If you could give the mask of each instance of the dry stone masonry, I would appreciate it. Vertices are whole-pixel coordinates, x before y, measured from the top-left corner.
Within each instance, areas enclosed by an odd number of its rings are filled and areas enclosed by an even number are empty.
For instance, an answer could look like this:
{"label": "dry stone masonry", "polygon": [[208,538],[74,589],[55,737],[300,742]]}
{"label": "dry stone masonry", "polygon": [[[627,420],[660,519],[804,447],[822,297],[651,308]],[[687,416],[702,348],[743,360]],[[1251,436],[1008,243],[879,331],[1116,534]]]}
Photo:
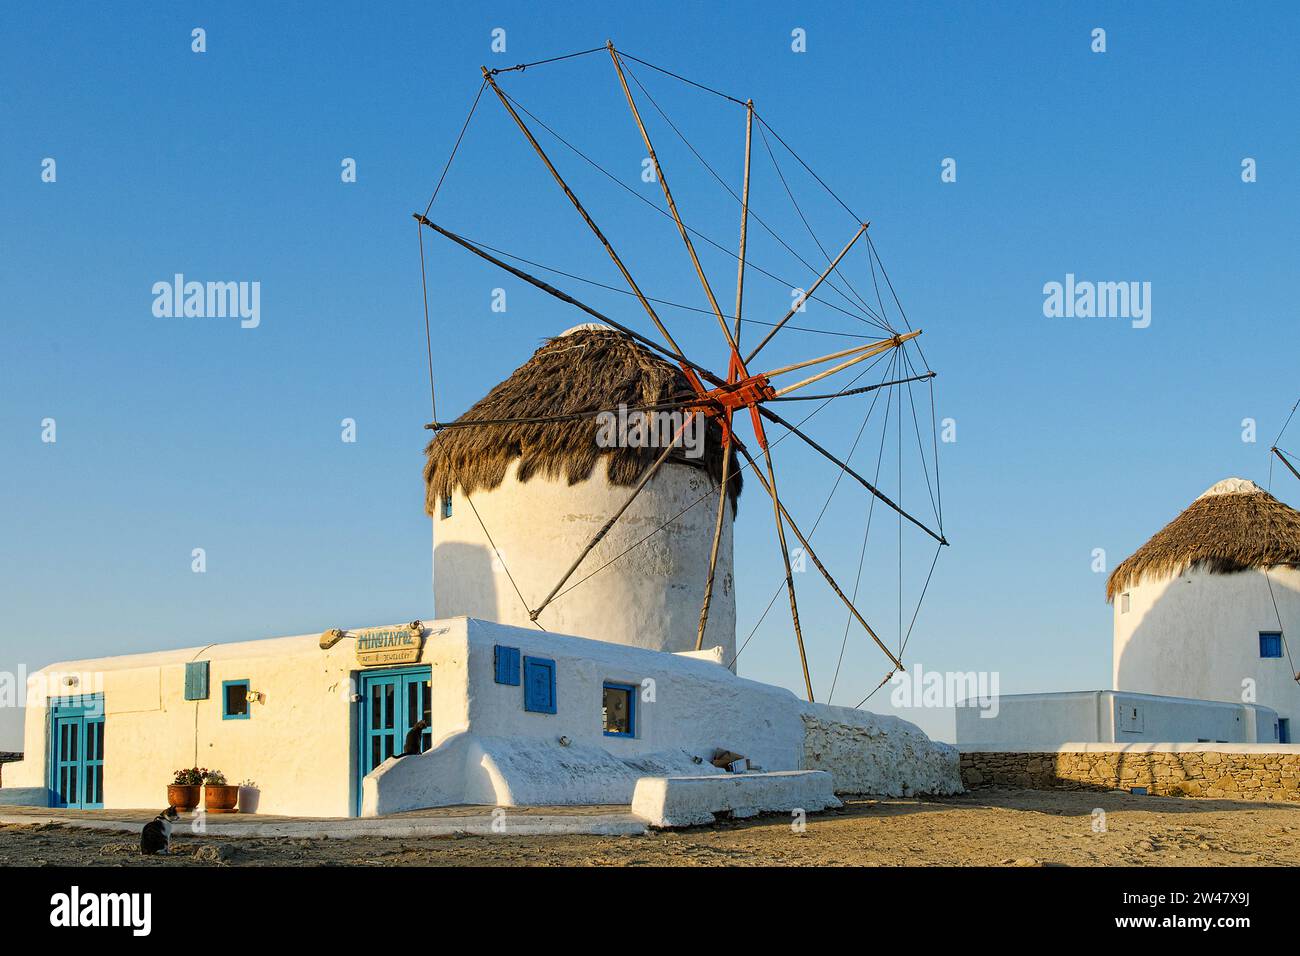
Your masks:
{"label": "dry stone masonry", "polygon": [[1300,801],[1300,753],[1287,752],[1151,751],[1116,750],[1099,752],[967,752],[960,755],[960,769],[964,784],[971,789],[988,786],[1005,786],[1038,789],[1101,790],[1145,788],[1149,794],[1243,800]]}

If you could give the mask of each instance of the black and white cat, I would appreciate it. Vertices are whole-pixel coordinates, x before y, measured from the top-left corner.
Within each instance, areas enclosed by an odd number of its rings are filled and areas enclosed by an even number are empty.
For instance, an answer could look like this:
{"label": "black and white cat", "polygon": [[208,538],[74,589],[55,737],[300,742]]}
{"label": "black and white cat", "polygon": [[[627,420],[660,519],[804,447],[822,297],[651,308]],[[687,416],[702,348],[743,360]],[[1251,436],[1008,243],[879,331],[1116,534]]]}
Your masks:
{"label": "black and white cat", "polygon": [[170,806],[143,827],[141,838],[141,853],[145,855],[161,854],[169,854],[171,850],[171,836],[175,822],[179,817],[177,810]]}

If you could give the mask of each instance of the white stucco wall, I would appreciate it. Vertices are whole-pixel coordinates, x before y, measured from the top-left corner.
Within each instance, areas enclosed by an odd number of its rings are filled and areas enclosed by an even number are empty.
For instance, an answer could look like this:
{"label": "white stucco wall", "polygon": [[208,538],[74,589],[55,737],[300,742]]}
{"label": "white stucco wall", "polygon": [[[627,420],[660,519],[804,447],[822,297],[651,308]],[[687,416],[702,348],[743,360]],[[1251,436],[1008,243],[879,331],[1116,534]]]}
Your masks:
{"label": "white stucco wall", "polygon": [[1300,571],[1278,567],[1267,574],[1253,569],[1229,575],[1190,571],[1174,578],[1145,579],[1129,590],[1128,612],[1120,595],[1114,602],[1113,686],[1116,690],[1210,700],[1243,702],[1244,681],[1254,681],[1255,702],[1291,719],[1293,735],[1300,725],[1300,684],[1295,683],[1287,656],[1266,659],[1259,656],[1259,632],[1279,630],[1279,615],[1294,656],[1296,635],[1300,635]]}
{"label": "white stucco wall", "polygon": [[[23,761],[6,766],[0,803],[24,801],[23,788],[44,794],[47,778],[48,712],[40,689],[51,686],[65,694],[57,674],[80,674],[79,690],[103,692],[105,707],[105,752],[104,795],[106,808],[152,808],[166,805],[166,789],[174,770],[195,765],[223,771],[231,784],[250,778],[259,785],[259,813],[322,816],[349,816],[353,807],[355,756],[355,640],[349,637],[323,651],[315,634],[53,664],[31,676],[29,690]],[[446,735],[467,727],[468,711],[463,678],[465,656],[465,621],[428,623],[421,662],[431,664],[433,726]],[[222,720],[220,695],[223,680],[247,679],[265,698],[251,705],[249,720]],[[185,662],[209,660],[209,699],[199,701],[184,700]]]}
{"label": "white stucco wall", "polygon": [[874,714],[859,709],[800,701],[804,732],[802,768],[812,770],[826,770],[832,774],[835,792],[847,794],[874,794],[892,796],[907,796],[918,794],[946,795],[962,792],[957,749],[951,745],[932,741],[915,725],[898,717]]}
{"label": "white stucco wall", "polygon": [[[566,588],[624,552],[615,565],[581,583],[546,607],[538,621],[549,631],[658,650],[681,651],[694,649],[716,513],[717,489],[704,469],[668,462],[571,577]],[[597,531],[624,504],[633,489],[610,484],[601,461],[588,481],[573,486],[537,475],[524,484],[516,480],[517,463],[511,465],[500,487],[472,494],[473,508],[459,489],[454,496],[451,517],[434,516],[434,608],[440,619],[462,615],[535,629],[513,585],[517,585],[529,607],[538,606]],[[736,612],[733,579],[731,507],[727,508],[704,647],[722,646],[727,663],[734,657]],[[639,541],[703,496],[703,500],[639,545]],[[493,543],[504,560],[498,563]]]}
{"label": "white stucco wall", "polygon": [[[950,792],[959,786],[949,746],[931,743],[915,726],[899,719],[804,703],[788,690],[739,677],[720,664],[718,654],[677,654],[461,618],[427,622],[420,662],[431,666],[431,749],[423,755],[389,761],[365,778],[364,810],[371,813],[459,803],[503,805],[628,804],[640,777],[722,773],[709,763],[718,749],[748,757],[752,768],[773,771],[827,769],[849,792]],[[222,770],[232,784],[251,777],[261,789],[259,813],[348,817],[354,806],[358,707],[352,699],[359,673],[353,635],[322,651],[317,634],[53,664],[31,677],[23,761],[6,765],[0,803],[45,802],[49,722],[41,686],[65,690],[59,675],[77,674],[79,693],[102,692],[105,706],[104,804],[107,809],[163,807],[173,770],[195,765]],[[494,650],[498,643],[556,663],[556,714],[532,713],[524,708],[524,687],[495,682]],[[601,723],[602,689],[606,681],[638,686],[635,737],[605,736]],[[244,678],[263,696],[246,720],[221,719],[221,683]],[[184,701],[184,665],[193,659],[210,661],[210,697],[201,701]]]}
{"label": "white stucco wall", "polygon": [[[123,808],[163,807],[173,770],[196,765],[223,771],[232,784],[251,777],[261,787],[261,812],[346,816],[351,753],[350,702],[351,641],[325,652],[318,647],[318,634],[54,664],[31,676],[23,762],[6,769],[5,788],[46,786],[48,711],[39,691],[57,674],[81,674],[79,686],[62,691],[102,691],[105,711],[105,806]],[[252,690],[265,693],[265,702],[251,704],[248,720],[222,720],[220,696],[223,680],[250,679]],[[210,660],[209,700],[184,701],[185,662]]]}
{"label": "white stucco wall", "polygon": [[[719,749],[746,756],[752,768],[773,771],[827,769],[846,792],[904,793],[960,791],[955,748],[933,743],[910,722],[848,709],[807,704],[785,689],[741,678],[710,660],[472,620],[468,623],[469,734],[455,734],[422,756],[389,761],[366,779],[362,814],[390,813],[426,806],[463,802],[501,805],[627,804],[641,776],[696,775],[717,771],[708,763]],[[556,715],[526,712],[523,687],[496,683],[493,650],[499,644],[519,649],[521,657],[543,657],[556,662]],[[604,736],[601,720],[601,693],[606,681],[639,686],[635,738]],[[809,747],[810,727],[817,732],[818,746]]]}
{"label": "white stucco wall", "polygon": [[966,705],[955,708],[957,745],[960,750],[995,750],[1048,751],[1058,749],[1063,743],[1085,741],[1104,743],[1224,741],[1232,743],[1274,742],[1277,714],[1269,708],[1243,704],[1101,690],[1093,691],[999,696],[988,709]]}
{"label": "white stucco wall", "polygon": [[[690,654],[674,654],[471,619],[467,622],[469,734],[453,735],[423,755],[390,761],[367,780],[363,814],[386,813],[443,803],[473,802],[503,805],[629,804],[639,776],[717,772],[708,762],[718,749],[733,750],[765,769],[799,769],[803,735],[798,701],[788,690],[740,678],[716,662]],[[494,647],[498,644],[518,649],[521,657],[539,657],[556,662],[556,714],[525,711],[523,686],[495,683]],[[601,722],[602,690],[606,681],[638,686],[635,738],[605,736]]]}

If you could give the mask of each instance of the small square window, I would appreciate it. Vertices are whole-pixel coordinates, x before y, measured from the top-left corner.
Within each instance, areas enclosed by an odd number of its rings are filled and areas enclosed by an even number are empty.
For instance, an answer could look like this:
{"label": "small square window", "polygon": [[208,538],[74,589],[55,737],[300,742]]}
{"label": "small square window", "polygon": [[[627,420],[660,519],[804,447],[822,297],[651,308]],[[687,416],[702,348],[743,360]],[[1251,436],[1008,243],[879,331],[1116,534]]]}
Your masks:
{"label": "small square window", "polygon": [[635,712],[636,688],[632,685],[612,683],[605,683],[603,688],[602,711],[602,720],[604,736],[635,737]]}
{"label": "small square window", "polygon": [[1282,634],[1278,632],[1259,632],[1259,652],[1261,658],[1282,658]]}
{"label": "small square window", "polygon": [[453,512],[452,505],[452,498],[449,493],[441,498],[441,517],[444,519],[450,518]]}
{"label": "small square window", "polygon": [[1121,614],[1130,612],[1130,594],[1126,592],[1121,595],[1120,602],[1120,610]]}
{"label": "small square window", "polygon": [[248,699],[250,688],[250,680],[238,680],[224,681],[222,685],[222,719],[248,719],[250,715],[250,709]]}

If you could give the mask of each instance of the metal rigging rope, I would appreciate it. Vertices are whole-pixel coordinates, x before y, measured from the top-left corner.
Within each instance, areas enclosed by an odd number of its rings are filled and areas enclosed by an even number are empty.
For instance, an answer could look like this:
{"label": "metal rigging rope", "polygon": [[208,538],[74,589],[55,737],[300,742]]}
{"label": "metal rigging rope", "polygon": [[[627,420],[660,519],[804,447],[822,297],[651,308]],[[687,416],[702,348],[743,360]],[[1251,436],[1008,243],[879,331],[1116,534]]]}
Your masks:
{"label": "metal rigging rope", "polygon": [[[627,184],[614,174],[602,166],[570,142],[511,95],[503,90],[502,94],[514,107],[534,121],[565,147],[624,190],[665,217],[671,219],[671,213]],[[858,321],[875,325],[885,331],[893,332],[888,327],[868,317],[856,314],[817,296],[812,295],[811,299]],[[738,261],[739,255],[695,228],[686,226],[688,232],[734,259]],[[747,257],[746,266],[788,288],[793,287],[790,282],[760,266]]]}
{"label": "metal rigging rope", "polygon": [[[627,72],[659,114],[688,149],[713,177],[728,193],[736,202],[741,203],[742,199],[735,192],[704,158],[670,118],[636,76],[629,68]],[[757,214],[751,201],[748,205],[748,215],[760,224],[764,230],[803,265],[815,274],[818,270],[802,257]],[[857,308],[858,304],[881,323],[892,333],[884,319],[883,315],[878,315],[858,296],[859,303],[854,303],[852,298],[841,290],[833,281],[827,283],[844,298],[852,307]],[[823,255],[830,262],[831,258],[813,232],[813,237]],[[804,226],[812,233],[811,227],[804,219]],[[795,207],[802,219],[802,212],[795,202]],[[842,274],[836,269],[834,273],[843,279]],[[845,284],[848,285],[848,280],[844,279]],[[850,284],[849,289],[853,291]],[[762,130],[760,125],[760,135]],[[778,166],[778,176],[780,171]]]}

